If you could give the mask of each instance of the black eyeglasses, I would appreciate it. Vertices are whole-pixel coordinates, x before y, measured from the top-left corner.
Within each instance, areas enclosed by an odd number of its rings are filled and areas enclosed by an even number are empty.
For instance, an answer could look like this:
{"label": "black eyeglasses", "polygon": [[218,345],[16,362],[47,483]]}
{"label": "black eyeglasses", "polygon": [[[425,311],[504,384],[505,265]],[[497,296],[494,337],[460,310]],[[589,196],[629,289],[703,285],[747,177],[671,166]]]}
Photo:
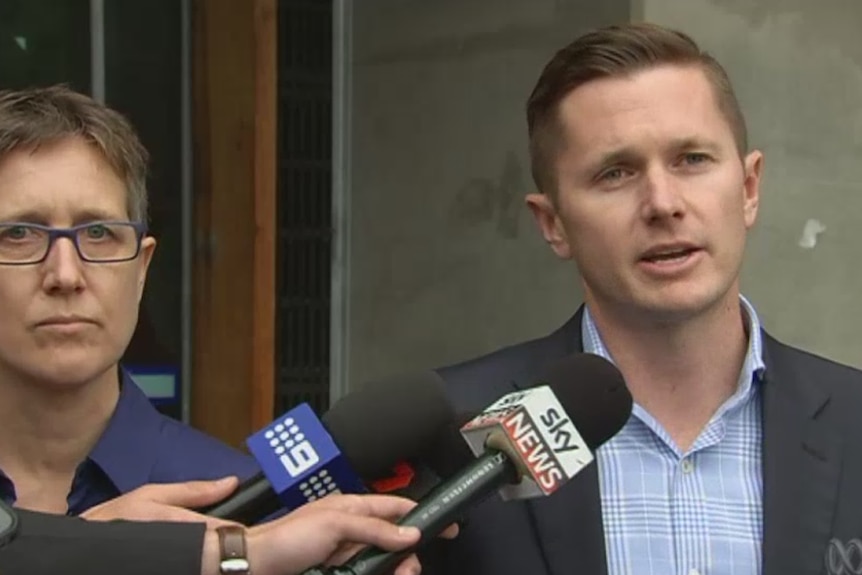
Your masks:
{"label": "black eyeglasses", "polygon": [[106,263],[130,261],[136,258],[140,252],[141,242],[147,230],[146,225],[138,222],[116,221],[96,221],[68,228],[56,228],[30,223],[8,222],[0,223],[0,265],[19,265],[36,264],[44,261],[57,238],[66,238],[72,241],[82,261],[97,263]]}

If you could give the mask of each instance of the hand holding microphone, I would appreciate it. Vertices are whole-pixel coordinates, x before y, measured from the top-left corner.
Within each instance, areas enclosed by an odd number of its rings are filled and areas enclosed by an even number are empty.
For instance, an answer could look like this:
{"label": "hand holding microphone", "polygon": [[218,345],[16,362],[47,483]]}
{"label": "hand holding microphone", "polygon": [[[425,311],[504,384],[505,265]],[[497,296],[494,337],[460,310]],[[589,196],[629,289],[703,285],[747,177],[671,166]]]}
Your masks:
{"label": "hand holding microphone", "polygon": [[[248,552],[253,573],[264,575],[295,575],[315,564],[339,564],[352,555],[361,547],[369,545],[392,551],[408,548],[419,540],[419,530],[413,527],[401,527],[394,523],[414,507],[415,503],[404,498],[382,495],[340,495],[336,494],[306,505],[279,519],[248,529]],[[418,559],[410,554],[397,567],[394,575],[415,575],[420,569]]]}
{"label": "hand holding microphone", "polygon": [[332,493],[364,493],[368,484],[389,477],[397,464],[419,454],[434,441],[436,434],[456,417],[439,376],[432,371],[398,376],[365,385],[357,391],[341,398],[320,420],[306,403],[298,406],[249,438],[246,443],[263,471],[244,482],[230,497],[219,503],[200,510],[203,514],[249,525],[259,521],[282,509],[294,509]]}
{"label": "hand holding microphone", "polygon": [[106,501],[83,512],[79,517],[91,521],[110,521],[120,519],[138,521],[163,521],[197,523],[204,522],[211,528],[232,523],[229,521],[205,516],[190,509],[219,501],[230,495],[236,488],[239,482],[236,477],[230,476],[218,480],[210,481],[192,481],[180,483],[160,484],[147,484],[113,499]]}
{"label": "hand holding microphone", "polygon": [[396,552],[367,548],[341,567],[310,569],[305,575],[383,575],[468,509],[498,489],[504,500],[519,499],[550,495],[593,460],[592,452],[618,432],[629,418],[632,406],[632,398],[619,371],[609,362],[595,355],[575,354],[555,364],[538,386],[510,394],[500,399],[461,429],[462,434],[478,457],[452,478],[440,485],[398,524],[418,527],[422,533],[421,540],[407,550]]}

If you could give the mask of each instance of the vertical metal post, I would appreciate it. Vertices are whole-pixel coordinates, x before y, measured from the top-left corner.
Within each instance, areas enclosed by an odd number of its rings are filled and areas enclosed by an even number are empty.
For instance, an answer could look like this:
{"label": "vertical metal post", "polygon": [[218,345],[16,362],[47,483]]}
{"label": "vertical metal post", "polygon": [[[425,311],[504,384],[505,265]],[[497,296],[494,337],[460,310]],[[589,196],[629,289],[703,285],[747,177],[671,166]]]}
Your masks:
{"label": "vertical metal post", "polygon": [[351,169],[352,61],[352,15],[353,3],[349,0],[333,0],[333,55],[332,112],[333,116],[332,153],[332,220],[334,236],[332,246],[330,355],[330,402],[334,402],[348,391],[349,358],[350,350],[350,278]]}
{"label": "vertical metal post", "polygon": [[191,0],[181,0],[181,178],[181,333],[181,366],[180,375],[181,418],[183,422],[189,423],[191,418],[191,399],[193,335],[192,298],[192,265],[194,233],[193,192],[192,103],[192,78],[191,45],[192,41]]}
{"label": "vertical metal post", "polygon": [[104,0],[90,0],[90,30],[91,44],[90,49],[91,71],[91,96],[98,101],[104,103],[106,95],[105,70],[105,13]]}

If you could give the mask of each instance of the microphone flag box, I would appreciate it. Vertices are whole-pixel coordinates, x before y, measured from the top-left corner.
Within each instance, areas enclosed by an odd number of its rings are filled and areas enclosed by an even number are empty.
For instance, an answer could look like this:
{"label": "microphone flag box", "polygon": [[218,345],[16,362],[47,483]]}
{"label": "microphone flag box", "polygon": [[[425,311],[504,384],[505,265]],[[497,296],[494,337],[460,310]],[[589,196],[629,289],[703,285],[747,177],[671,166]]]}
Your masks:
{"label": "microphone flag box", "polygon": [[488,448],[487,442],[490,435],[502,436],[511,447],[506,452],[518,461],[520,469],[526,473],[520,484],[504,486],[499,492],[504,500],[521,499],[549,495],[584,467],[593,461],[594,457],[549,386],[545,385],[511,393],[501,398],[461,428],[461,433],[476,456],[483,454]]}
{"label": "microphone flag box", "polygon": [[332,493],[360,493],[365,491],[364,485],[352,470],[348,461],[340,452],[333,439],[308,404],[302,403],[247,439],[247,446],[275,491],[286,508],[293,509]]}

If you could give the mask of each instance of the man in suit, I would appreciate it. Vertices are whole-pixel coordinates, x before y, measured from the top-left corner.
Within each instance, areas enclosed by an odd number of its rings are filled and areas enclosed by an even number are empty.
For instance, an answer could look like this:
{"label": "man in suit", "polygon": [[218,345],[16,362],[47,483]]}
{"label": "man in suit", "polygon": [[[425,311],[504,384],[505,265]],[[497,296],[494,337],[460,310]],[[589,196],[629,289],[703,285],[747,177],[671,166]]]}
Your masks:
{"label": "man in suit", "polygon": [[[190,523],[175,520],[180,509],[171,509],[170,500],[187,498],[193,490],[216,491],[221,487],[204,481],[149,487],[119,497],[115,501],[130,499],[133,509],[146,497],[153,500],[145,510],[162,509],[162,516],[139,517],[142,521],[95,521],[22,510],[18,510],[19,526],[17,535],[6,545],[0,544],[0,573],[36,575],[62,573],[112,574],[215,575],[222,573],[265,575],[294,575],[319,564],[339,564],[355,553],[361,545],[373,545],[389,550],[402,550],[418,540],[420,532],[414,528],[400,528],[391,522],[411,509],[415,503],[399,497],[375,495],[331,495],[266,524],[250,528],[221,524]],[[412,555],[399,565],[395,575],[417,574],[421,567]],[[237,555],[233,556],[228,537],[240,538]],[[0,502],[0,512],[11,512]]]}
{"label": "man in suit", "polygon": [[747,233],[757,218],[763,154],[748,147],[744,118],[724,69],[687,35],[654,25],[630,24],[592,31],[560,50],[545,67],[527,103],[532,172],[538,191],[525,198],[545,239],[556,255],[577,265],[583,282],[584,306],[553,334],[440,370],[459,410],[482,409],[510,390],[536,382],[549,362],[575,352],[603,355],[620,369],[635,400],[632,415],[620,432],[596,451],[596,461],[550,497],[517,504],[492,498],[471,512],[458,540],[437,545],[424,554],[425,573],[445,575],[643,575],[818,574],[856,568],[847,550],[862,533],[862,372],[782,344],[763,330],[754,307],[740,294],[739,279]]}

